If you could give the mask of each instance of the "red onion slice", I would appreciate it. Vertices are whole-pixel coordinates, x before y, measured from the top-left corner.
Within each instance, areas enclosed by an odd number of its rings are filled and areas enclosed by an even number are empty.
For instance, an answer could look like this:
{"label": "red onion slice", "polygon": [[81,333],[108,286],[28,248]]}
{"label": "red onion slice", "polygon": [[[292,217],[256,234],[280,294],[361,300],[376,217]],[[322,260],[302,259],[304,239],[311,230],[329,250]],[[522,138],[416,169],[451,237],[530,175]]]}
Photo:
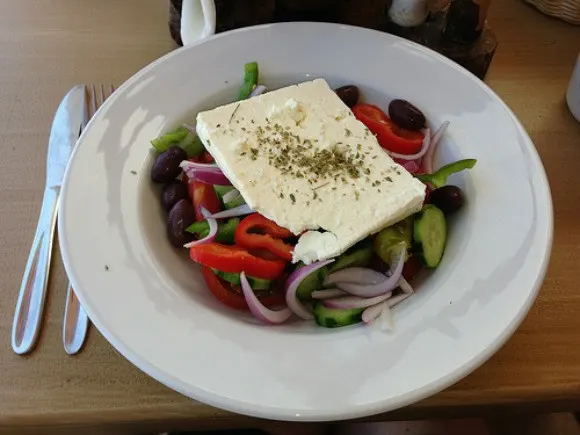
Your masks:
{"label": "red onion slice", "polygon": [[292,312],[287,308],[277,311],[271,310],[263,305],[256,296],[250,285],[244,272],[242,271],[240,275],[241,286],[245,299],[252,314],[259,320],[268,324],[280,324],[288,320],[292,316]]}
{"label": "red onion slice", "polygon": [[364,323],[369,324],[376,325],[383,331],[393,330],[393,316],[391,308],[411,296],[410,294],[403,293],[388,299],[378,304],[369,307],[364,310],[362,314],[362,319]]}
{"label": "red onion slice", "polygon": [[402,166],[410,173],[414,175],[418,174],[422,166],[415,161],[411,160],[412,161],[407,161],[404,163],[402,163]]}
{"label": "red onion slice", "polygon": [[217,235],[218,231],[218,225],[217,220],[209,217],[210,215],[209,211],[203,207],[200,208],[201,213],[206,219],[209,225],[209,232],[207,236],[199,240],[193,241],[188,243],[184,245],[184,248],[190,248],[194,246],[212,242],[214,241]]}
{"label": "red onion slice", "polygon": [[373,322],[381,315],[383,309],[384,301],[383,303],[377,304],[372,306],[365,309],[362,314],[362,318],[363,322],[367,324],[371,324]]}
{"label": "red onion slice", "polygon": [[402,275],[402,272],[405,260],[405,253],[406,249],[404,243],[401,243],[400,253],[396,254],[393,262],[395,265],[392,272],[392,275],[390,276],[382,282],[375,284],[367,284],[367,285],[347,283],[337,283],[336,286],[340,289],[345,291],[353,295],[368,298],[382,295],[392,291],[397,287],[399,280]]}
{"label": "red onion slice", "polygon": [[347,296],[349,294],[339,289],[333,288],[332,289],[328,289],[318,290],[312,292],[311,297],[314,299],[321,300],[335,298],[343,296]]}
{"label": "red onion slice", "polygon": [[372,326],[373,328],[376,327],[382,331],[389,331],[393,329],[393,318],[392,313],[386,301],[368,308],[363,311],[362,318],[365,323]]}
{"label": "red onion slice", "polygon": [[226,185],[231,185],[231,183],[227,177],[223,173],[219,167],[215,165],[203,164],[198,163],[185,160],[180,163],[180,166],[187,175],[189,180],[198,180],[209,184]]}
{"label": "red onion slice", "polygon": [[431,144],[428,151],[425,156],[423,163],[426,173],[434,173],[434,154],[437,147],[440,142],[442,137],[445,133],[450,125],[450,121],[445,121],[441,126],[435,133],[431,139]]}
{"label": "red onion slice", "polygon": [[195,180],[199,181],[213,185],[222,185],[224,186],[231,185],[231,183],[227,177],[221,173],[216,173],[211,171],[199,170],[194,170],[190,171],[187,171],[187,173],[189,180]]}
{"label": "red onion slice", "polygon": [[414,292],[413,288],[412,287],[408,281],[402,276],[401,276],[399,280],[398,284],[402,291],[407,294],[413,294]]}
{"label": "red onion slice", "polygon": [[286,296],[286,302],[290,310],[299,317],[306,320],[312,319],[313,317],[312,313],[299,301],[296,295],[296,291],[301,282],[309,275],[321,268],[334,261],[333,259],[329,260],[319,261],[295,270],[288,278],[285,285],[286,289],[285,298]]}
{"label": "red onion slice", "polygon": [[327,286],[334,285],[338,283],[369,284],[376,284],[385,281],[388,277],[381,273],[369,268],[357,267],[352,267],[350,268],[346,268],[333,273],[328,276],[324,284]]}
{"label": "red onion slice", "polygon": [[421,130],[424,136],[421,149],[418,153],[412,154],[401,154],[393,152],[388,152],[391,157],[403,160],[413,161],[422,158],[426,154],[429,149],[432,140],[430,128],[426,128]]}
{"label": "red onion slice", "polygon": [[185,171],[189,169],[216,169],[220,171],[221,173],[221,169],[219,169],[215,163],[200,163],[188,160],[184,160],[180,163],[180,167]]}
{"label": "red onion slice", "polygon": [[236,217],[253,213],[255,212],[246,204],[244,204],[237,207],[227,210],[221,211],[209,216],[209,218],[218,219]]}
{"label": "red onion slice", "polygon": [[324,306],[334,309],[347,309],[366,308],[383,302],[392,296],[392,292],[388,292],[388,293],[378,296],[370,298],[366,298],[357,296],[348,296],[325,300],[323,302]]}
{"label": "red onion slice", "polygon": [[264,93],[267,89],[266,86],[261,85],[257,85],[252,91],[249,96],[249,98],[255,97],[260,95]]}
{"label": "red onion slice", "polygon": [[394,321],[392,312],[389,305],[387,300],[387,302],[383,303],[381,307],[381,313],[377,320],[378,321],[374,323],[382,332],[391,331],[394,329]]}
{"label": "red onion slice", "polygon": [[401,302],[405,300],[411,296],[412,295],[407,293],[403,293],[396,296],[395,296],[386,301],[387,304],[389,308],[391,308],[395,306]]}

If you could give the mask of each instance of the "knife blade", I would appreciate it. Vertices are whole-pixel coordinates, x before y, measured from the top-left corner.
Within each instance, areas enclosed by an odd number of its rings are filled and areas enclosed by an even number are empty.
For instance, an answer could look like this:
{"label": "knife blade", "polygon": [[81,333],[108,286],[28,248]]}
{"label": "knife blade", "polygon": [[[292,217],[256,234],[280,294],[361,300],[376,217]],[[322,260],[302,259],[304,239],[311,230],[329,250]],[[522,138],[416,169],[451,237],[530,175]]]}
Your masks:
{"label": "knife blade", "polygon": [[17,301],[12,330],[12,349],[18,354],[24,354],[30,352],[34,347],[38,339],[48,284],[48,279],[57,211],[58,200],[65,171],[71,152],[79,134],[83,117],[83,111],[85,95],[85,85],[77,85],[68,92],[61,102],[56,112],[50,133],[46,167],[46,182],[40,214],[34,238],[26,266]]}

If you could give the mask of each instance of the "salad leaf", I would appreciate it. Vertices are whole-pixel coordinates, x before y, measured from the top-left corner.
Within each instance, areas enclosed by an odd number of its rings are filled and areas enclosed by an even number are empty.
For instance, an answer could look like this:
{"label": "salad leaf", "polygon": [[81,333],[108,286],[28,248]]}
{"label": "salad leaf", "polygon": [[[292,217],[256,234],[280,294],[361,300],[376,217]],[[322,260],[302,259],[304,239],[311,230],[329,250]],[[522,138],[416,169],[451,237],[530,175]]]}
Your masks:
{"label": "salad leaf", "polygon": [[259,70],[257,62],[250,62],[245,64],[244,70],[245,72],[244,78],[244,82],[240,90],[238,100],[243,100],[247,99],[250,95],[253,89],[257,85],[259,78]]}
{"label": "salad leaf", "polygon": [[431,174],[426,174],[418,175],[417,178],[423,182],[427,182],[432,184],[435,188],[439,188],[445,185],[448,177],[453,174],[460,172],[464,170],[473,168],[478,160],[474,159],[464,159],[445,165],[435,172]]}

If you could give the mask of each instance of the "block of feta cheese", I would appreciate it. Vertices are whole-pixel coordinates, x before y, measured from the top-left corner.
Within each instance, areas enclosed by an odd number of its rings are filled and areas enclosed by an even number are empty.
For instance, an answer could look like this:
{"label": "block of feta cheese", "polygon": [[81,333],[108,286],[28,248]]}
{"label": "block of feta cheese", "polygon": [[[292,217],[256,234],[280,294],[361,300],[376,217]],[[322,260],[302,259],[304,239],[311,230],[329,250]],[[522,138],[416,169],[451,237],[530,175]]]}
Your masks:
{"label": "block of feta cheese", "polygon": [[293,262],[301,261],[307,264],[337,256],[362,239],[420,210],[425,196],[425,186],[402,167],[394,162],[378,143],[374,135],[359,121],[322,78],[266,93],[260,96],[201,112],[197,116],[197,133],[211,155],[251,208],[300,236],[293,253]]}

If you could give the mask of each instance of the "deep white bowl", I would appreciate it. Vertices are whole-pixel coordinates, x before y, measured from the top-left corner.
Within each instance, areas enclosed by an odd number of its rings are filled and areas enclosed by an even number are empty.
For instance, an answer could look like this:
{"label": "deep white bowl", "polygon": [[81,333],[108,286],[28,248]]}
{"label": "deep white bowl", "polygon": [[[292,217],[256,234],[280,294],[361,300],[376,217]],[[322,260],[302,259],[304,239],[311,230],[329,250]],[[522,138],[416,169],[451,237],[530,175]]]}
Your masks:
{"label": "deep white bowl", "polygon": [[[66,269],[81,302],[100,331],[130,361],[157,380],[186,395],[212,405],[240,413],[280,420],[335,420],[359,417],[400,407],[434,394],[470,373],[501,347],[526,315],[540,287],[548,263],[552,237],[552,204],[546,176],[534,146],[515,116],[487,86],[459,66],[425,48],[390,35],[363,29],[330,24],[292,23],[251,28],[224,34],[166,55],[130,78],[102,107],[84,131],[67,170],[60,211],[59,230]],[[396,330],[389,335],[361,326],[329,330],[304,321],[275,327],[262,326],[250,316],[224,308],[207,290],[196,265],[168,244],[157,189],[151,184],[149,173],[153,158],[148,141],[185,120],[192,120],[197,111],[234,100],[243,75],[243,64],[254,59],[260,63],[262,81],[271,88],[322,76],[333,86],[356,84],[362,89],[365,100],[385,108],[392,97],[406,98],[420,107],[434,127],[446,119],[452,123],[436,157],[439,164],[462,158],[478,158],[478,166],[449,180],[465,189],[468,205],[450,221],[450,237],[442,265],[419,285],[417,294],[395,309]]]}

